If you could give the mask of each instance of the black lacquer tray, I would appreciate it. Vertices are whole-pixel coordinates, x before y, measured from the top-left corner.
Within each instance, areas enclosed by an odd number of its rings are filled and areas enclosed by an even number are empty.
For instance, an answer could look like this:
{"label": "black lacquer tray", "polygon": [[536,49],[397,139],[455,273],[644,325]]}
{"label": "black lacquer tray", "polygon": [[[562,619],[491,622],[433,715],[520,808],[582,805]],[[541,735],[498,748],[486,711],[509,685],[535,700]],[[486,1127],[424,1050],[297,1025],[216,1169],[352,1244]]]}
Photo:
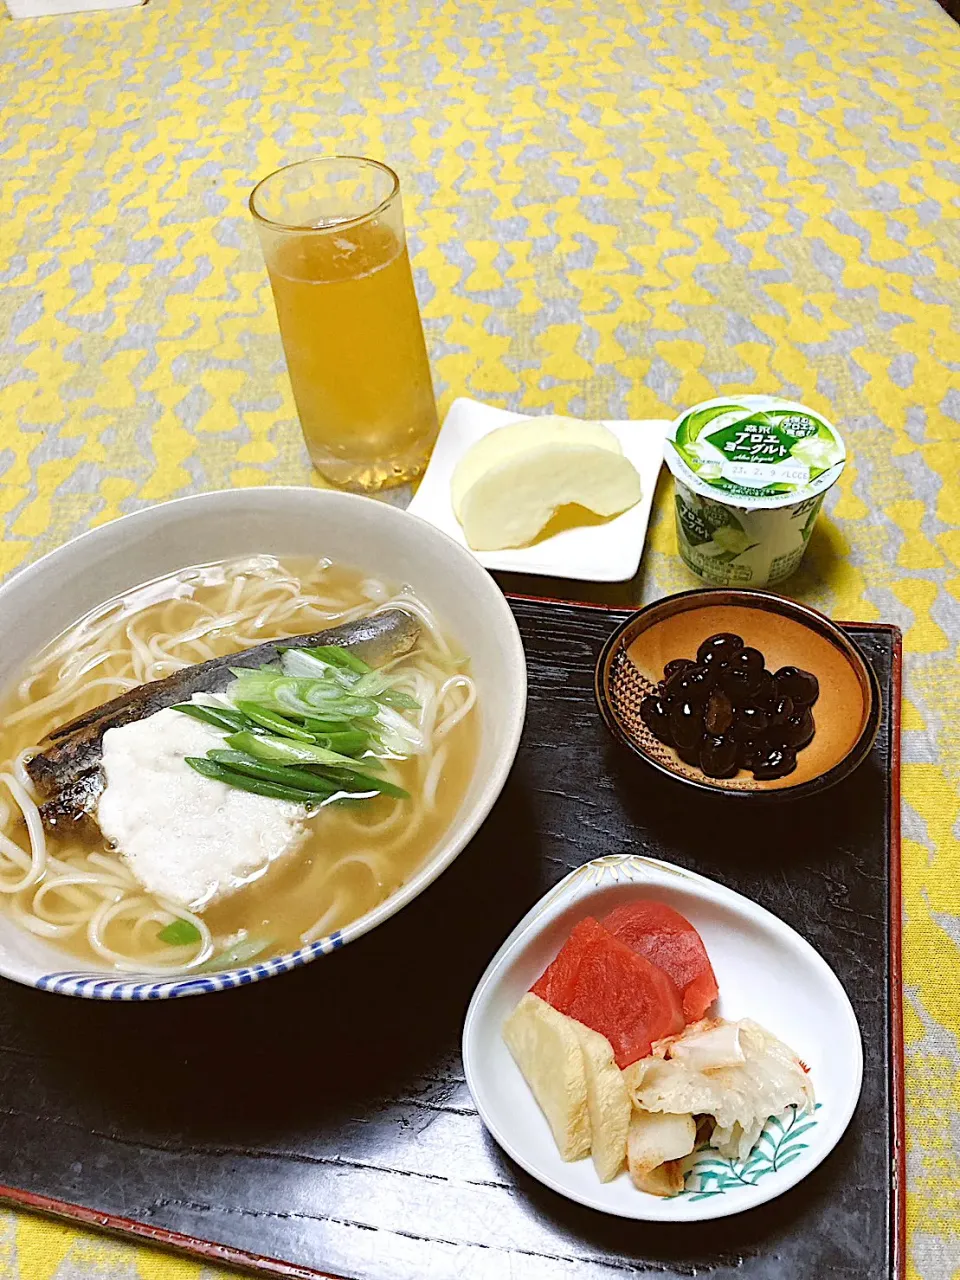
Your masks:
{"label": "black lacquer tray", "polygon": [[[516,599],[512,602],[527,650],[530,674],[529,716],[518,761],[506,790],[479,836],[437,883],[398,916],[342,951],[278,979],[232,992],[147,1006],[91,1002],[44,994],[0,980],[0,1198],[224,1262],[285,1276],[331,1275],[381,1280],[619,1280],[623,1277],[712,1277],[719,1280],[882,1280],[903,1275],[902,1061],[899,955],[899,634],[892,626],[848,625],[875,670],[883,692],[884,718],[872,755],[853,776],[821,797],[749,814],[662,777],[612,742],[594,706],[595,657],[622,611]],[[609,1218],[566,1201],[526,1176],[490,1140],[474,1112],[458,1058],[462,1020],[475,983],[504,937],[535,900],[571,869],[594,856],[631,849],[677,862],[726,883],[783,917],[818,948],[841,978],[861,1022],[866,1056],[863,1094],[849,1132],[826,1162],[794,1190],[754,1212],[700,1226],[661,1227]]]}

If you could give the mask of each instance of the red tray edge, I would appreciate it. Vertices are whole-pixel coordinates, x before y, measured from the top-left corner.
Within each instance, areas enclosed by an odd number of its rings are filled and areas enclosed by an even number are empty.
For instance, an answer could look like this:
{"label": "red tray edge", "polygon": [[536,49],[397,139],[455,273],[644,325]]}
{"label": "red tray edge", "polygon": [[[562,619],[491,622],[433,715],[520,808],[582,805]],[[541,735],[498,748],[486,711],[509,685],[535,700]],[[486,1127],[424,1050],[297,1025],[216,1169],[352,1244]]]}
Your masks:
{"label": "red tray edge", "polygon": [[891,678],[894,695],[891,710],[891,793],[889,818],[891,838],[890,885],[890,952],[891,1028],[893,1079],[893,1178],[892,1269],[895,1280],[903,1280],[907,1269],[906,1111],[905,1090],[905,1057],[902,968],[902,859],[901,836],[901,735],[903,643],[901,630],[891,624],[859,624],[872,630],[884,627],[893,633],[892,673]]}
{"label": "red tray edge", "polygon": [[[893,1280],[903,1280],[906,1274],[906,1154],[905,1063],[902,992],[902,871],[900,805],[902,666],[902,633],[896,625],[876,622],[837,622],[841,625],[893,634],[892,685],[896,695],[891,708],[890,897],[890,941],[891,1031],[893,1072],[892,1271]],[[292,1280],[344,1280],[340,1276],[220,1244],[30,1192],[0,1185],[0,1202],[140,1242],[187,1253],[205,1261]],[[508,593],[506,598],[553,605],[559,604],[624,613],[635,611],[627,607]]]}
{"label": "red tray edge", "polygon": [[343,1277],[241,1250],[116,1215],[107,1214],[79,1205],[19,1189],[0,1185],[0,1202],[12,1207],[28,1210],[121,1237],[127,1241],[153,1245],[191,1255],[203,1261],[292,1280],[343,1280]]}

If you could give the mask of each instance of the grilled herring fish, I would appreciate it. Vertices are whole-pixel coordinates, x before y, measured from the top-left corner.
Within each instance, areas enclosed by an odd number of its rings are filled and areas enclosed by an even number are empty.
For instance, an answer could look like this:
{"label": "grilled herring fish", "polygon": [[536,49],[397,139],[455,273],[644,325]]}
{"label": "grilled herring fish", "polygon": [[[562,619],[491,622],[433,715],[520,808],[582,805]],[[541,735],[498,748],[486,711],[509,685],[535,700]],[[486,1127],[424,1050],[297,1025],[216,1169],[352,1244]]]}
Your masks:
{"label": "grilled herring fish", "polygon": [[233,681],[232,668],[258,668],[279,660],[280,649],[307,648],[334,645],[347,649],[374,667],[413,650],[421,633],[418,619],[400,609],[375,614],[325,631],[275,641],[185,668],[161,680],[141,685],[57,728],[48,737],[41,752],[28,761],[25,767],[42,801],[40,812],[47,829],[60,830],[68,823],[81,821],[93,814],[104,787],[101,765],[103,736],[108,729],[139,720],[180,702],[188,701],[194,694],[224,691]]}

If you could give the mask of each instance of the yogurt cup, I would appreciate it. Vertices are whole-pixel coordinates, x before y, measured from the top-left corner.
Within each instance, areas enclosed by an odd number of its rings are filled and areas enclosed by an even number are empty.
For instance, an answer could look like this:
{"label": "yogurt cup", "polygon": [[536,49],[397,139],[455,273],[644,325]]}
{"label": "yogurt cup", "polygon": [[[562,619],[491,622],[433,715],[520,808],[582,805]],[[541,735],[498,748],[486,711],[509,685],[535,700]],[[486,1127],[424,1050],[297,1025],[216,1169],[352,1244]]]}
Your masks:
{"label": "yogurt cup", "polygon": [[674,421],[665,443],[665,460],[675,480],[675,502],[678,548],[685,563],[698,577],[718,586],[758,587],[782,581],[798,568],[827,490],[836,482],[846,461],[845,445],[835,427],[821,415],[796,402],[769,396],[747,395],[710,399],[689,410]]}

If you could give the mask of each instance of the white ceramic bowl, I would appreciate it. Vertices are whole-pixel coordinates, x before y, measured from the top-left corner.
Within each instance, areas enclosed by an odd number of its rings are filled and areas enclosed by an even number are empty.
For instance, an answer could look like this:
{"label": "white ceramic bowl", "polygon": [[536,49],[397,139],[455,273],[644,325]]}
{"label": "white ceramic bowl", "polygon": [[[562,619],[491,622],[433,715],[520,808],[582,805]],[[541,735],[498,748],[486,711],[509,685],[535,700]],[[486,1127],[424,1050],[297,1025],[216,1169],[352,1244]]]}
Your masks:
{"label": "white ceramic bowl", "polygon": [[207,493],[160,504],[90,531],[22,570],[0,587],[0,689],[8,687],[25,664],[64,629],[97,604],[143,582],[190,565],[257,553],[323,557],[368,570],[396,584],[409,584],[437,614],[445,629],[470,657],[481,716],[481,746],[472,781],[453,823],[422,867],[404,886],[373,910],[336,933],[293,952],[222,973],[175,978],[117,975],[76,958],[21,929],[0,912],[0,974],[23,983],[67,994],[110,999],[153,999],[209,992],[244,984],[296,968],[366,933],[415,898],[454,860],[478,829],[500,793],[516,755],[526,707],[526,665],[521,641],[511,610],[493,580],[469,553],[430,525],[391,506],[367,498],[316,489],[272,487]]}
{"label": "white ceramic bowl", "polygon": [[[863,1061],[861,1038],[855,1014],[839,980],[818,952],[783,921],[750,900],[709,879],[662,861],[629,854],[597,858],[572,872],[532,908],[505,941],[479,983],[467,1013],[463,1037],[464,1074],[480,1115],[497,1142],[534,1177],[566,1197],[609,1214],[646,1221],[690,1222],[727,1216],[753,1208],[788,1191],[822,1162],[844,1134],[861,1092]],[[650,898],[673,907],[698,928],[721,989],[715,1013],[730,1020],[751,1019],[788,1044],[809,1068],[817,1102],[814,1114],[789,1113],[768,1121],[759,1144],[746,1162],[734,1162],[706,1150],[693,1161],[683,1194],[665,1200],[636,1190],[625,1171],[608,1183],[600,1183],[590,1158],[568,1163],[562,1161],[546,1120],[503,1041],[501,1031],[504,1020],[562,946],[575,924],[586,916],[600,916],[636,898]]]}

